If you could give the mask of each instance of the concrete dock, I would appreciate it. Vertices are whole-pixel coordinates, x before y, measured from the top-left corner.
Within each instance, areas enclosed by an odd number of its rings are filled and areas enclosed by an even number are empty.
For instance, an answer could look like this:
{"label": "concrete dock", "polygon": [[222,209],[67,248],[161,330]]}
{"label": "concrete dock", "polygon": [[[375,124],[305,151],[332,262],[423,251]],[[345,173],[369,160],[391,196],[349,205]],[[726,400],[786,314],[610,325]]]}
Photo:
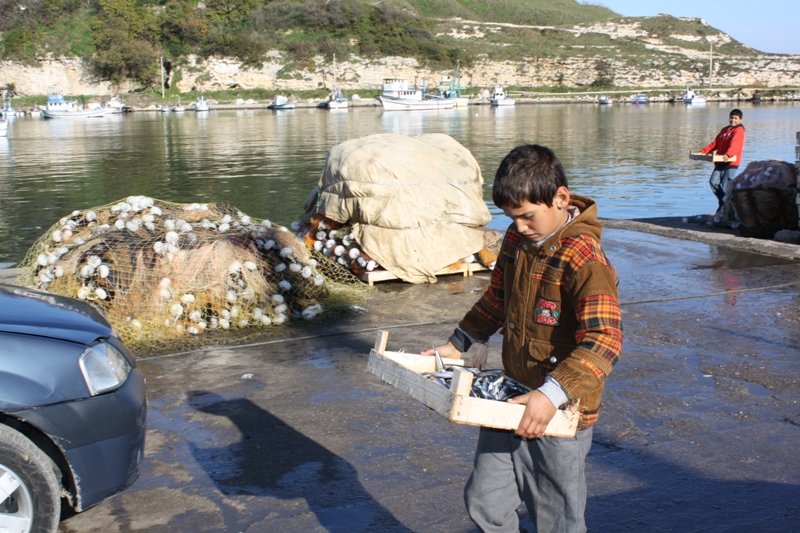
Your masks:
{"label": "concrete dock", "polygon": [[[361,314],[291,330],[287,336],[242,345],[200,349],[139,360],[147,379],[149,403],[146,459],[140,479],[128,491],[61,523],[60,533],[188,532],[477,532],[463,508],[462,489],[470,471],[478,429],[452,423],[365,371],[377,330],[389,330],[388,350],[417,352],[443,340],[488,285],[488,273],[471,277],[449,276],[430,286],[390,282],[377,284]],[[656,221],[607,221],[602,244],[619,274],[625,334],[624,353],[609,379],[587,466],[589,531],[602,532],[800,532],[800,266],[797,245],[743,239],[734,234]],[[490,366],[499,367],[500,336],[490,342]],[[522,507],[523,526],[528,533],[535,530]]]}

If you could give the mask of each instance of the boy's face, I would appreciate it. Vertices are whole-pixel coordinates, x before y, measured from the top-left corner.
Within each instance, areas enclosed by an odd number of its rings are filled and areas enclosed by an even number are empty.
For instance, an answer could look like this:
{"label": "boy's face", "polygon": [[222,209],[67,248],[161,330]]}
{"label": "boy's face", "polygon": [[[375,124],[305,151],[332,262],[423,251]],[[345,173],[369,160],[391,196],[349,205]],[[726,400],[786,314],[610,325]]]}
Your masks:
{"label": "boy's face", "polygon": [[729,123],[731,127],[734,127],[741,123],[742,118],[737,115],[733,114],[732,113],[729,117]]}
{"label": "boy's face", "polygon": [[569,204],[570,197],[568,189],[562,186],[558,189],[550,207],[542,203],[534,204],[525,199],[519,207],[503,207],[503,212],[512,219],[518,231],[525,236],[535,242],[541,241],[553,233],[566,223],[568,216],[567,208]]}

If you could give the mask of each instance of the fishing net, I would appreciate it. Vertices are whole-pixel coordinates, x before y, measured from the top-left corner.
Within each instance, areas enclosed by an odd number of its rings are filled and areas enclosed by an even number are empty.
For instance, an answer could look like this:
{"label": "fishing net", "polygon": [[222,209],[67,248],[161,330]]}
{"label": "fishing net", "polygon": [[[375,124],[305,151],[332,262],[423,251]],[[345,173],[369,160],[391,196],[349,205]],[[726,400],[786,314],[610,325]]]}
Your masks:
{"label": "fishing net", "polygon": [[123,340],[135,353],[149,353],[183,347],[234,342],[274,332],[294,319],[311,320],[323,315],[328,317],[365,302],[367,292],[360,281],[321,254],[309,249],[288,229],[247,215],[225,203],[176,204],[136,195],[112,204],[74,213],[59,220],[30,249],[20,266],[24,269],[18,284],[92,302],[102,308]]}
{"label": "fishing net", "polygon": [[[300,224],[295,227],[298,237],[302,239],[309,249],[322,254],[340,267],[356,275],[361,279],[366,279],[365,274],[372,272],[380,272],[386,270],[380,263],[370,256],[368,252],[364,250],[355,237],[353,225],[348,223],[341,223],[317,213],[311,217],[309,222]],[[487,247],[480,250],[476,253],[468,255],[448,265],[436,273],[440,274],[463,272],[464,266],[475,263],[491,269],[494,267],[501,242],[497,241]]]}

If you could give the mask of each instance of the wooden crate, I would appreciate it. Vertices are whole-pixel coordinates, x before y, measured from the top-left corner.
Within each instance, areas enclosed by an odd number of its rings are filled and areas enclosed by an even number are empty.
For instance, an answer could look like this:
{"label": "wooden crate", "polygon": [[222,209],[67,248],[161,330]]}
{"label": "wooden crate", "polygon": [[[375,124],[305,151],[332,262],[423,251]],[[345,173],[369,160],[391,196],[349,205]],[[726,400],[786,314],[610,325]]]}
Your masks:
{"label": "wooden crate", "polygon": [[[424,372],[434,372],[436,363],[434,357],[409,353],[385,351],[389,332],[381,331],[370,354],[367,371],[411,396],[451,421],[456,423],[512,430],[517,429],[525,409],[524,405],[470,397],[469,393],[474,375],[467,371],[455,371],[450,390],[420,374]],[[559,409],[545,431],[545,435],[571,438],[575,435],[580,414],[577,410],[567,410]],[[464,361],[442,358],[445,365],[464,365]]]}
{"label": "wooden crate", "polygon": [[[479,263],[461,263],[456,266],[451,265],[440,270],[435,273],[436,276],[455,274],[461,274],[465,277],[472,276],[475,272],[488,270],[488,268]],[[369,286],[373,286],[375,282],[382,281],[400,279],[386,270],[380,270],[378,271],[364,272],[358,275],[359,279],[368,283]]]}
{"label": "wooden crate", "polygon": [[[724,156],[713,153],[707,154],[702,154],[698,152],[690,152],[689,157],[692,160],[696,160],[712,162],[716,163],[719,162],[726,162],[724,159]],[[729,163],[736,162],[736,156],[733,157],[728,159]]]}

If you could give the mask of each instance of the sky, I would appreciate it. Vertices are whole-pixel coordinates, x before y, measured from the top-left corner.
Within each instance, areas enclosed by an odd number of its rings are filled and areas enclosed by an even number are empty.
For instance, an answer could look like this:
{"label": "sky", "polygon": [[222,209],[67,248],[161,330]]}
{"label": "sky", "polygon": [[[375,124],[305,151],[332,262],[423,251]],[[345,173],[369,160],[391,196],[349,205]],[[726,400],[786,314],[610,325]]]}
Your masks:
{"label": "sky", "polygon": [[702,18],[711,26],[728,34],[736,40],[762,52],[792,54],[800,54],[800,0],[763,0],[759,1],[747,0],[620,0],[582,0],[582,3],[601,5],[623,16],[653,16],[664,13],[677,17],[687,17]]}

